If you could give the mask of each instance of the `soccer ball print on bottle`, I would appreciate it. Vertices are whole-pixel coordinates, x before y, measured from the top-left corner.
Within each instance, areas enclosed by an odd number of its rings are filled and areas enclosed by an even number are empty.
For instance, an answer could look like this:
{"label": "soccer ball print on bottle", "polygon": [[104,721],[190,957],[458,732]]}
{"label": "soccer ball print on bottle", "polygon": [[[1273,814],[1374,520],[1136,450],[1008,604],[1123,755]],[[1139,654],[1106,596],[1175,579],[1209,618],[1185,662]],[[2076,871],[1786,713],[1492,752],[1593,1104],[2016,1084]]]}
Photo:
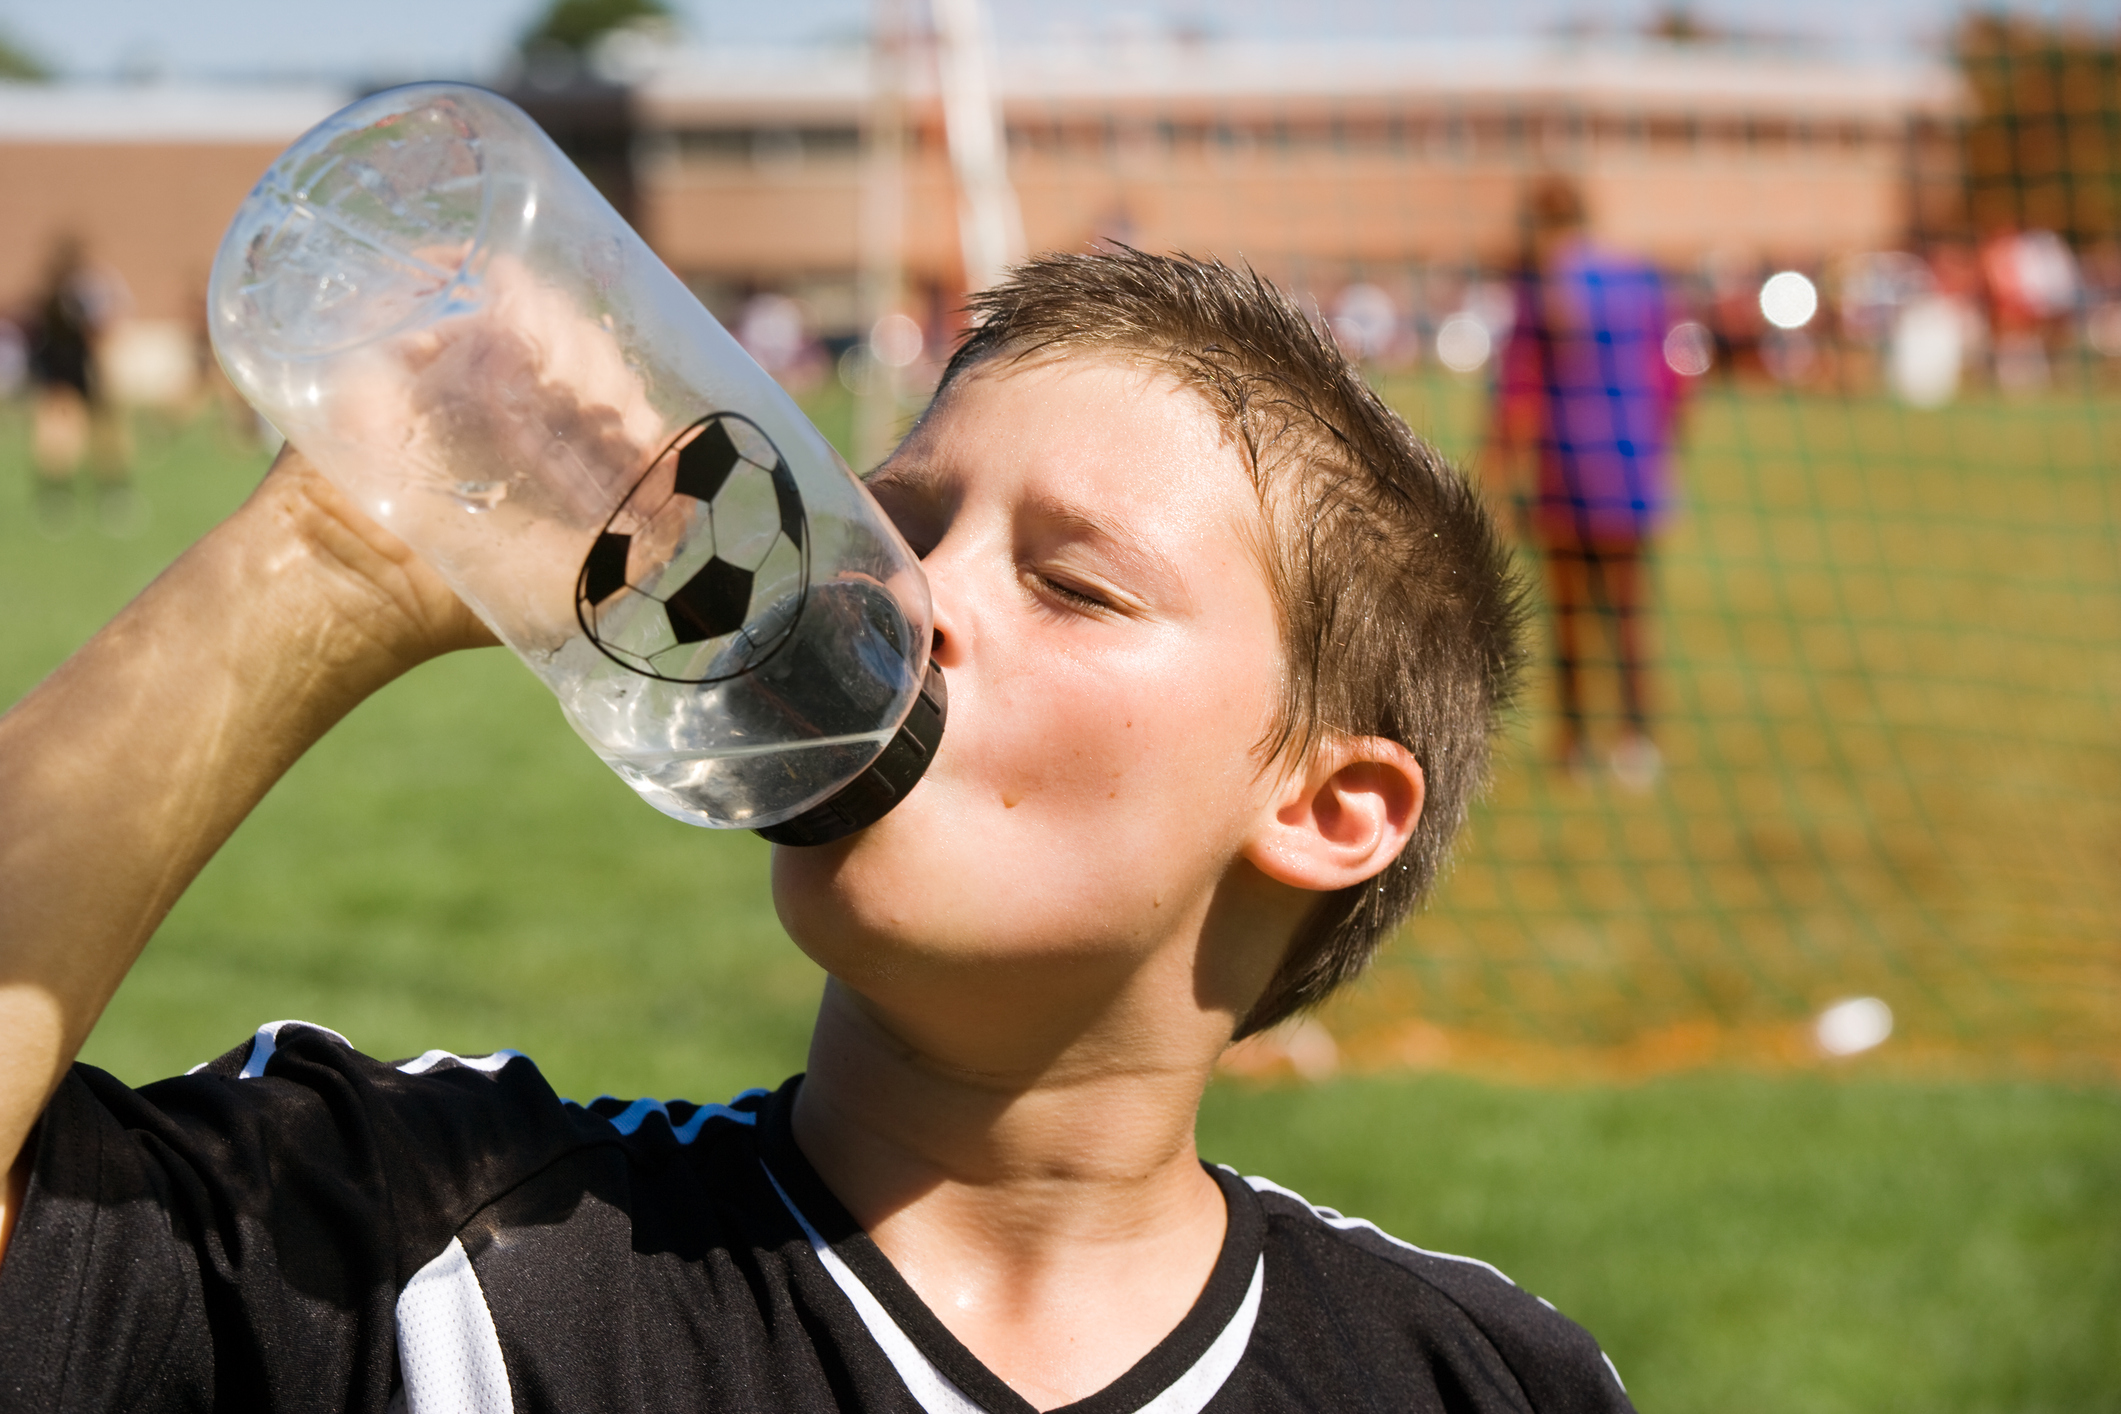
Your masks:
{"label": "soccer ball print on bottle", "polygon": [[[767,604],[801,605],[809,588],[805,512],[792,472],[765,434],[740,414],[722,412],[689,427],[627,495],[592,545],[576,586],[576,615],[584,633],[608,656],[648,677],[703,684],[739,674],[772,654],[791,634],[798,616],[784,612],[759,625],[753,599],[762,593]],[[700,647],[743,633],[742,653],[702,657]]]}

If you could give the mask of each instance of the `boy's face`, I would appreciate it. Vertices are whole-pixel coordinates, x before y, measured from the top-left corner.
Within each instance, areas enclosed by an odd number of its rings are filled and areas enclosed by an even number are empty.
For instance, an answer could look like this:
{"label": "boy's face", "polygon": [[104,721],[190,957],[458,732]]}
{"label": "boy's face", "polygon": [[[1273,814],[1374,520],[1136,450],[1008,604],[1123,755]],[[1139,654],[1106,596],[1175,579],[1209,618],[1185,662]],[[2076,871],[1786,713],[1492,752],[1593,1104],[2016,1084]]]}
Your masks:
{"label": "boy's face", "polygon": [[878,499],[923,559],[937,610],[935,657],[946,675],[951,710],[938,755],[914,793],[873,827],[835,845],[775,852],[775,900],[790,934],[821,964],[862,992],[982,960],[1059,963],[1064,973],[1100,954],[1123,968],[1180,932],[1199,933],[1216,889],[1272,807],[1276,773],[1263,770],[1257,747],[1272,720],[1281,669],[1278,617],[1258,558],[1263,516],[1240,454],[1198,396],[1164,374],[1108,359],[1078,357],[988,365],[963,378],[870,483]]}

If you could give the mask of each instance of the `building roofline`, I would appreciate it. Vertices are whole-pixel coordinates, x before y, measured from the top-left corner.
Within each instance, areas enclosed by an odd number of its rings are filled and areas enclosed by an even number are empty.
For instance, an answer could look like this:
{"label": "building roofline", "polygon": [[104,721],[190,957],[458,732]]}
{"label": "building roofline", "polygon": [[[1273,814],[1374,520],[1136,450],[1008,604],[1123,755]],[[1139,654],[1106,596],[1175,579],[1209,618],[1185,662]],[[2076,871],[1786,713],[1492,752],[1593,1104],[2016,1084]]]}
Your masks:
{"label": "building roofline", "polygon": [[[1163,109],[1420,103],[1543,107],[1650,115],[1882,120],[1958,114],[1967,103],[1960,76],[1940,60],[1821,56],[1788,51],[1550,39],[1514,41],[1150,41],[1133,44],[1064,44],[1001,52],[995,68],[996,88],[1011,115],[1132,106]],[[863,50],[843,49],[697,49],[668,52],[637,76],[637,95],[651,127],[751,114],[853,121],[867,103],[872,78]],[[933,94],[932,72],[916,62],[911,87],[916,98]]]}
{"label": "building roofline", "polygon": [[285,145],[352,99],[352,92],[322,85],[292,86],[38,83],[0,82],[0,141],[17,143],[170,144],[192,143]]}

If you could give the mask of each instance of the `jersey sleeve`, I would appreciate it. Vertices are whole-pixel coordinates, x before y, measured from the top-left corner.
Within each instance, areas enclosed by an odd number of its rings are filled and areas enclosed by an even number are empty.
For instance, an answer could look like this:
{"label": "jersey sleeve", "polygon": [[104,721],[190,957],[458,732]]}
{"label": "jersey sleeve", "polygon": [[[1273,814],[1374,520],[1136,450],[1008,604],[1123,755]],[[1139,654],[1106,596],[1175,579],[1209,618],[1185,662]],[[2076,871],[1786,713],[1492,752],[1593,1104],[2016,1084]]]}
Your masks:
{"label": "jersey sleeve", "polygon": [[1531,1408],[1539,1414],[1633,1414],[1633,1408],[1616,1368],[1587,1330],[1484,1264],[1424,1254],[1429,1259],[1408,1264],[1466,1314],[1504,1362]]}
{"label": "jersey sleeve", "polygon": [[[1400,1389],[1400,1407],[1476,1411],[1480,1414],[1634,1414],[1616,1369],[1589,1332],[1485,1262],[1420,1248],[1262,1179],[1252,1178],[1274,1232],[1286,1239],[1284,1281],[1297,1307],[1335,1312],[1323,1326],[1335,1332],[1348,1364],[1365,1372],[1364,1384]],[[1325,1363],[1327,1346],[1313,1345],[1306,1350],[1313,1363]]]}
{"label": "jersey sleeve", "polygon": [[281,1022],[195,1073],[132,1090],[92,1067],[75,1065],[40,1119],[28,1196],[0,1270],[0,1412],[221,1407],[383,1411],[396,1381],[393,1306],[406,1281],[442,1249],[474,1211],[593,1134],[587,1115],[560,1102],[529,1060],[509,1053],[466,1060],[435,1052],[398,1066],[365,1057],[324,1029]]}

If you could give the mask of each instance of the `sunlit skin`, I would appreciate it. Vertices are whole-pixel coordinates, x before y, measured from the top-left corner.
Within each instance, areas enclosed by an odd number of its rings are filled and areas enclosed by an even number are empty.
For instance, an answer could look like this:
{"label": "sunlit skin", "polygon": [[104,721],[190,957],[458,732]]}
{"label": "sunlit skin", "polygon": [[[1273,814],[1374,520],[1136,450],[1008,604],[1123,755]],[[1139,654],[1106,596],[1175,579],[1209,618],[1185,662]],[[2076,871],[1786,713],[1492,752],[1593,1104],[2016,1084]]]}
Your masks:
{"label": "sunlit skin", "polygon": [[348,711],[398,676],[439,653],[496,642],[433,571],[291,450],[239,510],[190,548],[85,646],[0,719],[0,1155],[12,1168],[1,1237],[20,1202],[26,1166],[15,1161],[33,1124],[139,951],[200,868],[288,767]]}
{"label": "sunlit skin", "polygon": [[[959,385],[875,480],[880,498],[927,560],[951,719],[932,771],[898,812],[839,846],[776,852],[775,897],[791,936],[830,973],[796,1116],[797,1139],[823,1176],[952,1331],[1036,1406],[1050,1409],[1101,1389],[1177,1326],[1212,1270],[1226,1220],[1219,1194],[1193,1157],[1193,1113],[1217,1055],[1271,973],[1315,893],[1360,882],[1387,866],[1412,831],[1422,802],[1419,767],[1393,742],[1330,739],[1306,761],[1261,758],[1283,665],[1259,551],[1262,518],[1241,458],[1194,393],[1124,360],[990,364]],[[432,655],[494,641],[430,569],[291,452],[251,497],[0,723],[0,1159],[13,1173],[0,1232],[20,1201],[22,1141],[138,951],[198,869],[293,761],[361,699]]]}
{"label": "sunlit skin", "polygon": [[831,973],[796,1114],[796,1136],[824,1177],[955,1335],[1032,1403],[1047,1408],[1087,1396],[1119,1376],[1175,1327],[1205,1285],[1224,1234],[1224,1202],[1193,1152],[1193,1113],[1216,1057],[1265,983],[1318,889],[1361,879],[1395,854],[1419,812],[1419,768],[1392,743],[1341,743],[1300,771],[1264,757],[1283,669],[1276,615],[1262,564],[1263,513],[1237,448],[1200,398],[1165,375],[1116,360],[993,364],[963,381],[872,481],[872,489],[923,558],[938,612],[934,655],[948,678],[952,718],[934,765],[904,806],[839,847],[776,853],[775,896],[790,935]]}

